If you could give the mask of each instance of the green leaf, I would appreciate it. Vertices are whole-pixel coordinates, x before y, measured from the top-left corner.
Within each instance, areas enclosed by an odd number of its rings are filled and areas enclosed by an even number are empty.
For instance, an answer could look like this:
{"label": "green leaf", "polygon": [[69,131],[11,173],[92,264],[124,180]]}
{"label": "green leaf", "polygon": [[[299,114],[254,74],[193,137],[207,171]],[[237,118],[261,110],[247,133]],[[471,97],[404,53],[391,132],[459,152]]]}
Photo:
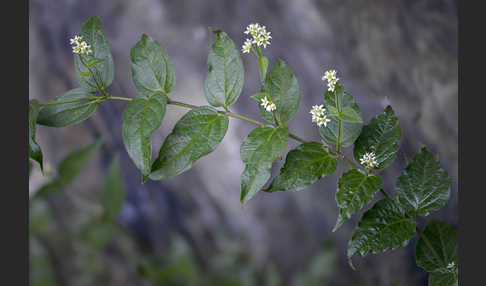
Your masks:
{"label": "green leaf", "polygon": [[[338,140],[341,146],[346,147],[353,145],[353,144],[360,134],[362,129],[362,123],[357,118],[361,119],[361,112],[352,95],[346,92],[343,86],[336,84],[335,92],[327,91],[324,94],[324,104],[326,109],[331,113],[329,117],[330,121],[326,126],[322,125],[319,130],[321,137],[329,143],[337,144]],[[343,121],[343,118],[347,120],[352,122]]]}
{"label": "green leaf", "polygon": [[344,106],[341,112],[340,119],[344,122],[358,123],[362,123],[363,122],[361,116],[360,111],[355,110],[353,107],[349,106]]}
{"label": "green leaf", "polygon": [[166,105],[167,101],[166,97],[160,92],[151,95],[135,97],[127,106],[123,114],[123,123],[122,134],[125,147],[130,157],[138,168],[139,168],[144,176],[149,175],[151,168],[152,157],[151,137],[154,131],[159,128],[166,110]]}
{"label": "green leaf", "polygon": [[335,226],[333,232],[337,230],[342,225],[345,220],[350,218],[354,213],[358,211],[366,204],[370,203],[373,199],[375,194],[382,186],[382,181],[380,177],[372,174],[368,175],[356,169],[352,169],[342,175],[338,182],[338,189],[336,193],[336,201],[339,208],[339,215]]}
{"label": "green leaf", "polygon": [[275,178],[271,184],[265,191],[270,192],[293,190],[297,191],[301,190],[317,181],[319,179],[334,172],[337,167],[337,159],[331,156],[323,147],[322,143],[318,142],[309,142],[298,145],[298,147],[288,152],[284,166],[280,171],[280,175]]}
{"label": "green leaf", "polygon": [[446,171],[441,166],[438,157],[429,152],[423,147],[412,159],[411,161],[403,171],[396,184],[395,191],[400,202],[407,210],[422,216],[427,216],[431,212],[441,208],[449,201],[451,182]]}
{"label": "green leaf", "polygon": [[[108,41],[102,30],[102,23],[98,17],[92,17],[82,24],[81,32],[82,40],[91,46],[92,54],[88,55],[75,55],[75,65],[79,80],[80,85],[89,91],[93,92],[99,89],[97,83],[97,81],[101,88],[106,88],[111,84],[114,78],[114,64]],[[88,65],[89,63],[93,66],[89,67],[95,76],[87,78],[82,75],[87,72],[91,73],[87,67],[84,64]]]}
{"label": "green leaf", "polygon": [[251,199],[257,192],[261,190],[264,185],[270,179],[272,163],[278,159],[278,156],[284,153],[288,142],[288,125],[281,125],[275,128],[268,126],[257,127],[251,131],[242,143],[240,150],[240,155],[242,160],[246,165],[241,177],[241,202],[244,203]]}
{"label": "green leaf", "polygon": [[102,145],[102,141],[103,140],[99,139],[94,142],[88,145],[74,151],[69,154],[63,159],[59,165],[58,170],[58,174],[56,178],[51,182],[45,185],[39,190],[35,193],[35,197],[38,198],[44,197],[53,193],[61,191],[73,181],[86,165],[88,161],[94,153]]}
{"label": "green leaf", "polygon": [[354,157],[357,162],[360,162],[360,158],[367,152],[374,152],[378,165],[373,168],[376,169],[382,169],[388,166],[395,158],[399,148],[397,143],[400,139],[402,134],[401,128],[398,124],[398,120],[391,106],[387,106],[382,114],[380,114],[373,118],[368,125],[364,126],[362,131],[355,143],[354,152]]}
{"label": "green leaf", "polygon": [[[277,64],[272,67],[270,71],[266,74],[265,81],[262,91],[268,95],[268,99],[272,101],[276,106],[276,110],[274,112],[277,122],[284,123],[290,120],[294,115],[298,109],[300,100],[299,87],[297,80],[289,66],[282,60],[279,60]],[[262,116],[267,122],[274,123],[272,112],[267,112],[259,103],[259,109]]]}
{"label": "green leaf", "polygon": [[114,235],[116,231],[116,225],[110,222],[104,220],[100,220],[96,218],[93,218],[84,225],[81,230],[79,236],[82,240],[97,249],[102,249],[112,240]]}
{"label": "green leaf", "polygon": [[404,211],[397,206],[392,200],[386,198],[377,202],[372,208],[365,212],[353,234],[352,239],[348,244],[348,248],[347,255],[350,262],[353,255],[357,253],[364,256],[370,253],[373,254],[395,249],[399,247],[406,246],[415,233],[416,224],[414,220],[406,217]]}
{"label": "green leaf", "polygon": [[[79,123],[87,119],[96,111],[98,104],[95,100],[93,93],[88,92],[82,88],[77,88],[69,91],[53,100],[52,102],[67,101],[68,103],[57,104],[53,105],[48,105],[41,109],[38,116],[37,121],[38,124],[54,127],[62,127]],[[69,102],[78,99],[87,99],[74,102]]]}
{"label": "green leaf", "polygon": [[[38,162],[40,166],[41,170],[43,170],[43,155],[40,147],[35,139],[36,131],[36,122],[38,117],[39,111],[40,106],[37,100],[33,99],[29,101],[29,157]],[[30,162],[29,160],[29,164],[31,164]],[[29,173],[30,175],[30,170]]]}
{"label": "green leaf", "polygon": [[211,47],[208,57],[208,73],[205,80],[204,92],[208,102],[213,106],[217,107],[222,106],[226,108],[236,102],[242,91],[244,80],[244,69],[241,57],[233,42],[226,33],[220,30],[214,30],[213,32],[218,36],[211,46]]}
{"label": "green leaf", "polygon": [[428,283],[429,286],[457,286],[458,284],[458,276],[452,273],[444,273],[434,272],[429,274],[429,278]]}
{"label": "green leaf", "polygon": [[154,180],[158,180],[172,177],[189,170],[198,159],[212,152],[224,138],[228,125],[229,121],[227,117],[221,114],[214,108],[207,106],[203,106],[190,111],[183,116],[175,126],[172,132],[165,140],[160,150],[158,157],[152,165],[152,171],[149,177]]}
{"label": "green leaf", "polygon": [[423,236],[419,236],[419,239],[415,249],[415,254],[417,265],[429,272],[454,273],[453,269],[448,269],[447,267],[449,263],[453,263],[457,269],[458,261],[458,237],[456,232],[446,223],[435,220],[431,220],[423,231]]}
{"label": "green leaf", "polygon": [[115,156],[108,170],[108,173],[105,182],[104,187],[101,193],[101,204],[104,210],[104,217],[109,220],[113,220],[117,217],[123,206],[125,199],[125,188],[123,182],[123,178],[120,167],[119,161],[119,157]]}
{"label": "green leaf", "polygon": [[131,48],[130,56],[132,64],[131,68],[132,72],[132,78],[135,86],[142,95],[151,95],[155,93],[161,93],[166,94],[170,92],[174,86],[176,80],[173,65],[162,45],[146,34],[142,34],[141,39]]}
{"label": "green leaf", "polygon": [[265,81],[266,74],[268,69],[269,61],[268,63],[268,58],[264,56],[260,56],[259,58],[258,56],[258,61],[260,77],[261,82],[264,83]]}

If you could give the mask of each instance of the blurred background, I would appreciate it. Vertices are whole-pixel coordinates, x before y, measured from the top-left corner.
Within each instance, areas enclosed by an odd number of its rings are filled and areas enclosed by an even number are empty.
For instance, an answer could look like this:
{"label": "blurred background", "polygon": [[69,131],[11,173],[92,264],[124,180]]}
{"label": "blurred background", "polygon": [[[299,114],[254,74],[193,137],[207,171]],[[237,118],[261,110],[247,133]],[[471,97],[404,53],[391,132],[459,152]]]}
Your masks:
{"label": "blurred background", "polygon": [[[405,248],[381,254],[354,258],[355,272],[347,265],[346,246],[363,210],[333,233],[338,211],[335,200],[336,182],[344,167],[340,166],[334,174],[299,192],[259,193],[244,206],[240,204],[240,176],[244,168],[239,153],[240,143],[255,126],[232,118],[224,140],[215,151],[198,161],[189,171],[168,180],[141,182],[140,174],[124,150],[121,131],[124,102],[103,102],[93,116],[80,124],[63,128],[38,127],[37,140],[43,150],[46,169],[44,177],[36,164],[30,176],[30,193],[53,179],[59,163],[67,154],[102,137],[104,142],[75,181],[62,192],[30,205],[30,285],[377,285],[426,285],[427,273],[415,265],[414,253],[415,238]],[[207,73],[207,53],[214,38],[207,27],[225,30],[239,48],[244,43],[246,25],[256,22],[266,26],[272,34],[271,45],[263,51],[272,66],[280,57],[286,61],[299,81],[301,98],[299,111],[288,124],[293,133],[307,140],[319,140],[318,130],[311,122],[309,111],[312,105],[320,103],[327,85],[320,80],[325,70],[336,69],[341,82],[356,99],[366,123],[389,103],[396,112],[403,132],[399,154],[391,167],[381,172],[385,190],[392,191],[400,172],[422,144],[438,155],[453,182],[450,202],[432,217],[448,222],[458,231],[458,107],[457,34],[458,0],[427,0],[326,1],[322,0],[262,1],[115,0],[111,1],[29,0],[29,97],[46,102],[78,86],[69,39],[80,31],[81,24],[91,16],[99,16],[110,44],[116,68],[114,83],[107,89],[113,95],[131,97],[138,95],[131,81],[129,50],[145,32],[164,46],[175,67],[177,82],[170,98],[198,105],[206,105],[202,84]],[[109,227],[90,227],[99,208],[99,195],[103,187],[108,167],[118,153],[127,198],[115,224]],[[249,97],[259,89],[258,68],[255,57],[246,54],[242,56],[245,68],[245,83],[243,92],[232,111],[261,121],[256,103]],[[154,157],[177,121],[188,110],[169,105],[161,127],[152,137]],[[272,169],[275,176],[284,162],[277,162]],[[297,142],[289,140],[288,150],[296,146]]]}

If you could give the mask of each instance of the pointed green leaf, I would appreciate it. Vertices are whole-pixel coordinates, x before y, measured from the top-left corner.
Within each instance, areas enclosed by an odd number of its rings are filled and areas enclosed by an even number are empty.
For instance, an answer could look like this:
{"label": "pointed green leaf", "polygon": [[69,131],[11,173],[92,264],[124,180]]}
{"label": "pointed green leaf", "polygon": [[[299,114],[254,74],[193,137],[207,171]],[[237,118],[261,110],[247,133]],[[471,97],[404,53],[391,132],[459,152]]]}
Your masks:
{"label": "pointed green leaf", "polygon": [[[458,263],[458,237],[456,232],[446,223],[435,220],[431,220],[423,231],[423,236],[419,236],[419,240],[416,246],[415,252],[416,262],[418,266],[430,272],[455,273]],[[454,267],[448,267],[452,263]]]}
{"label": "pointed green leaf", "polygon": [[349,259],[356,253],[362,256],[369,254],[373,254],[395,249],[407,245],[409,240],[414,236],[415,232],[416,224],[414,220],[406,217],[404,211],[397,206],[392,200],[386,198],[377,202],[372,208],[365,212],[353,234],[352,239],[348,244],[348,248],[347,255]]}
{"label": "pointed green leaf", "polygon": [[266,74],[268,69],[268,63],[269,65],[268,58],[264,56],[260,56],[259,58],[258,56],[258,61],[260,77],[261,82],[264,83],[265,81]]}
{"label": "pointed green leaf", "polygon": [[270,179],[271,173],[271,169],[272,163],[278,159],[278,156],[284,153],[288,142],[288,129],[287,125],[281,125],[275,128],[269,126],[257,127],[250,132],[243,142],[240,148],[240,155],[242,160],[246,165],[241,177],[241,195],[240,199],[243,204],[251,199],[265,184]]}
{"label": "pointed green leaf", "polygon": [[[36,122],[38,117],[39,111],[40,106],[37,100],[33,99],[29,101],[29,157],[38,162],[42,171],[43,167],[43,155],[40,147],[35,139],[36,133]],[[30,162],[29,160],[29,164],[31,164]]]}
{"label": "pointed green leaf", "polygon": [[118,154],[113,160],[108,170],[107,178],[106,176],[104,187],[101,193],[101,204],[103,208],[104,212],[104,217],[109,220],[113,220],[117,217],[123,206],[125,199],[125,188],[123,182],[123,178],[120,167]]}
{"label": "pointed green leaf", "polygon": [[280,171],[280,175],[275,178],[271,184],[265,191],[270,192],[293,190],[297,191],[301,190],[317,181],[319,179],[334,172],[337,167],[337,159],[331,156],[323,147],[322,143],[318,142],[309,142],[298,145],[298,147],[288,152],[285,163]]}
{"label": "pointed green leaf", "polygon": [[333,231],[337,230],[342,225],[345,220],[350,218],[354,213],[358,211],[366,204],[370,203],[373,199],[375,194],[382,186],[382,181],[380,177],[375,175],[368,175],[356,169],[352,169],[342,175],[338,182],[338,189],[336,193],[336,201],[339,208],[339,215]]}
{"label": "pointed green leaf", "polygon": [[[268,99],[272,101],[276,106],[277,109],[273,112],[278,122],[284,123],[290,120],[294,115],[298,109],[300,100],[300,95],[299,86],[297,80],[289,66],[282,60],[279,60],[277,64],[273,66],[267,74],[266,73],[265,82],[262,91],[268,95]],[[267,122],[274,123],[272,112],[267,111],[261,106],[259,101],[259,109],[262,116]]]}
{"label": "pointed green leaf", "polygon": [[458,275],[452,274],[454,273],[444,273],[434,272],[429,274],[428,286],[457,286],[458,284]]}
{"label": "pointed green leaf", "polygon": [[441,208],[449,201],[451,182],[446,171],[441,166],[438,157],[429,152],[423,147],[412,159],[411,161],[403,171],[396,184],[395,191],[400,202],[409,211],[422,216],[427,216],[431,212]]}
{"label": "pointed green leaf", "polygon": [[208,73],[205,80],[204,92],[208,102],[213,106],[217,107],[221,106],[228,107],[235,103],[242,91],[244,80],[244,69],[241,57],[233,42],[226,33],[220,30],[214,30],[213,32],[218,36],[211,46],[211,47],[208,57]]}
{"label": "pointed green leaf", "polygon": [[167,98],[160,92],[151,95],[135,97],[127,106],[123,114],[123,125],[122,134],[125,147],[130,157],[143,174],[141,175],[148,175],[151,169],[152,157],[151,137],[154,131],[160,127],[166,108]]}
{"label": "pointed green leaf", "polygon": [[161,93],[166,94],[171,91],[175,84],[175,72],[171,61],[162,45],[146,34],[142,34],[141,38],[132,48],[130,52],[132,76],[134,84],[138,91],[143,95],[151,95],[155,93]]}
{"label": "pointed green leaf", "polygon": [[44,197],[53,193],[61,191],[75,179],[86,165],[88,161],[94,153],[102,145],[102,141],[103,140],[99,139],[94,142],[88,145],[74,151],[69,154],[63,159],[59,165],[58,170],[58,174],[56,178],[51,182],[45,185],[39,190],[35,193],[35,197],[38,198]]}
{"label": "pointed green leaf", "polygon": [[374,152],[378,164],[374,169],[382,169],[388,166],[395,158],[399,148],[397,143],[400,139],[402,134],[401,128],[398,124],[398,120],[391,106],[387,106],[382,114],[380,114],[371,119],[370,123],[368,125],[364,126],[362,131],[355,143],[354,152],[355,161],[360,162],[360,158],[367,152]]}
{"label": "pointed green leaf", "polygon": [[[331,116],[329,116],[330,122],[328,122],[327,126],[322,125],[319,130],[322,138],[330,143],[337,144],[339,138],[340,145],[344,147],[351,146],[359,136],[361,132],[363,124],[357,118],[361,119],[361,112],[352,95],[346,92],[343,86],[336,83],[335,92],[327,91],[324,94],[324,104],[326,109],[329,110]],[[348,121],[342,121],[343,118]]]}
{"label": "pointed green leaf", "polygon": [[[96,111],[98,104],[95,100],[94,93],[91,93],[82,88],[77,88],[69,91],[53,100],[52,102],[69,102],[61,104],[48,105],[41,109],[38,116],[37,121],[38,124],[54,127],[62,127],[79,123],[87,119]],[[72,102],[79,99],[81,101]]]}
{"label": "pointed green leaf", "polygon": [[172,132],[165,140],[160,150],[158,157],[152,165],[152,171],[149,177],[153,180],[158,180],[172,177],[189,170],[198,159],[212,152],[224,138],[228,125],[229,121],[227,117],[221,114],[214,108],[207,106],[203,106],[190,111],[183,116],[175,126]]}
{"label": "pointed green leaf", "polygon": [[[76,71],[77,72],[80,85],[89,91],[93,92],[99,89],[98,86],[101,88],[106,88],[111,84],[114,78],[114,64],[108,41],[102,30],[102,23],[98,17],[92,17],[83,23],[81,30],[82,41],[84,41],[91,46],[92,53],[89,55],[74,55]],[[83,74],[92,72],[95,75],[87,78]],[[90,71],[86,66],[89,62],[91,64]]]}

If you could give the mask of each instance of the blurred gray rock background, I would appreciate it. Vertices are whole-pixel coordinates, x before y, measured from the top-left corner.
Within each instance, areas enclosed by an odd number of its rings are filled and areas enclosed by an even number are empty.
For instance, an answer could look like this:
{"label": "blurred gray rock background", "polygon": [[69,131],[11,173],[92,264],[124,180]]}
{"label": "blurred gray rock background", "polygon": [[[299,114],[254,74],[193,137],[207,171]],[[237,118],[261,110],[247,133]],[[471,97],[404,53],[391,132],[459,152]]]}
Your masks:
{"label": "blurred gray rock background", "polygon": [[[301,99],[299,111],[289,123],[291,132],[309,140],[319,140],[318,129],[311,123],[309,111],[312,105],[320,103],[326,86],[320,79],[326,69],[337,69],[341,84],[356,98],[366,122],[390,103],[397,114],[403,131],[400,154],[390,168],[381,173],[385,189],[392,191],[400,172],[422,144],[438,155],[453,181],[451,201],[432,216],[450,222],[457,230],[458,132],[457,27],[458,1],[443,0],[361,1],[344,0],[336,1],[299,0],[291,1],[235,1],[213,0],[202,1],[122,0],[117,1],[31,0],[29,10],[29,97],[45,102],[77,86],[69,39],[79,32],[82,22],[95,15],[100,17],[111,47],[116,67],[114,84],[108,89],[113,95],[133,97],[137,95],[131,81],[129,51],[144,32],[163,44],[175,66],[177,82],[170,98],[198,105],[205,105],[203,82],[207,72],[206,62],[210,44],[215,39],[207,27],[224,29],[239,47],[244,41],[244,29],[249,23],[260,22],[272,33],[271,45],[263,51],[272,65],[280,58],[284,59],[294,71],[300,85]],[[189,242],[201,263],[212,255],[215,233],[223,230],[248,248],[252,263],[256,269],[261,269],[271,261],[276,264],[279,272],[284,278],[290,278],[308,259],[325,240],[332,239],[338,248],[338,266],[329,285],[388,285],[397,280],[403,285],[425,285],[426,273],[415,265],[412,246],[392,252],[354,259],[358,271],[352,271],[346,263],[346,245],[361,214],[356,215],[335,233],[330,232],[338,216],[334,197],[338,176],[343,169],[300,192],[260,193],[243,206],[239,203],[241,171],[245,168],[239,157],[239,145],[254,126],[232,118],[224,141],[214,152],[198,161],[190,171],[171,179],[140,184],[140,174],[125,152],[121,135],[122,113],[126,104],[122,102],[104,102],[92,118],[78,125],[58,129],[39,127],[38,136],[47,163],[54,166],[70,151],[103,136],[105,143],[96,158],[75,185],[86,193],[97,192],[107,167],[116,152],[120,154],[128,198],[119,221],[138,234],[141,242],[159,256],[167,253],[169,232],[178,232]],[[245,85],[241,97],[232,108],[234,112],[261,120],[251,95],[259,89],[258,70],[255,58],[244,54],[243,58],[245,69]],[[169,105],[162,126],[152,137],[154,156],[176,122],[188,110]],[[30,183],[34,189],[45,180],[37,170]],[[70,219],[63,216],[65,202],[57,200],[60,221]],[[289,141],[289,150],[298,144],[294,141]],[[278,173],[281,162],[274,167],[274,174]]]}

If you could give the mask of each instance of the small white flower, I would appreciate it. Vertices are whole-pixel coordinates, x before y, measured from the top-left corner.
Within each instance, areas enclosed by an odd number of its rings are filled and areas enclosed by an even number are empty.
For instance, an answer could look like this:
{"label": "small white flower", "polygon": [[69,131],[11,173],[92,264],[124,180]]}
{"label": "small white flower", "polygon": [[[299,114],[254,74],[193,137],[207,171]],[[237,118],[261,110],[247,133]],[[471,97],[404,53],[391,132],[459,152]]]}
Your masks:
{"label": "small white flower", "polygon": [[326,126],[327,128],[327,123],[331,121],[330,120],[326,115],[325,115],[318,117],[316,120],[316,124],[320,127],[322,125]]}
{"label": "small white flower", "polygon": [[266,107],[266,109],[269,113],[270,112],[276,110],[276,105],[274,103],[272,103],[270,104]]}
{"label": "small white flower", "polygon": [[261,101],[263,102],[260,104],[266,108],[267,106],[268,104],[269,106],[270,102],[267,98],[266,95]]}
{"label": "small white flower", "polygon": [[372,168],[378,165],[377,161],[376,160],[375,153],[373,152],[366,152],[360,159],[360,163],[368,168]]}
{"label": "small white flower", "polygon": [[455,263],[454,262],[450,262],[447,266],[447,269],[452,272],[454,272],[456,267]]}
{"label": "small white flower", "polygon": [[325,114],[323,113],[327,110],[322,106],[324,105],[315,105],[313,106],[312,107],[312,108],[310,112],[313,116],[318,116],[316,117],[322,116]]}
{"label": "small white flower", "polygon": [[250,39],[246,39],[245,42],[242,47],[242,52],[245,53],[250,53],[252,46],[252,40]]}
{"label": "small white flower", "polygon": [[325,113],[326,110],[323,105],[314,105],[311,110],[310,112],[312,115],[312,122],[315,122],[319,127],[323,125],[327,127],[327,123],[331,121],[330,120]]}
{"label": "small white flower", "polygon": [[328,91],[334,92],[335,88],[335,84],[330,82],[329,84],[328,82]]}
{"label": "small white flower", "polygon": [[77,34],[74,38],[70,39],[70,43],[71,45],[75,44],[77,45],[81,43],[82,37],[83,36],[79,36]]}
{"label": "small white flower", "polygon": [[276,105],[274,103],[267,99],[266,95],[261,101],[262,101],[261,105],[269,112],[274,111],[272,110],[276,110]]}
{"label": "small white flower", "polygon": [[337,74],[335,70],[330,70],[325,72],[323,77],[322,78],[323,81],[327,81],[328,83],[328,91],[334,92],[335,88],[336,85],[339,80],[339,78],[337,78]]}
{"label": "small white flower", "polygon": [[335,78],[336,80],[336,71],[334,70],[329,70],[328,72],[327,70],[322,78],[323,81],[327,81],[326,80],[330,82],[334,80]]}

